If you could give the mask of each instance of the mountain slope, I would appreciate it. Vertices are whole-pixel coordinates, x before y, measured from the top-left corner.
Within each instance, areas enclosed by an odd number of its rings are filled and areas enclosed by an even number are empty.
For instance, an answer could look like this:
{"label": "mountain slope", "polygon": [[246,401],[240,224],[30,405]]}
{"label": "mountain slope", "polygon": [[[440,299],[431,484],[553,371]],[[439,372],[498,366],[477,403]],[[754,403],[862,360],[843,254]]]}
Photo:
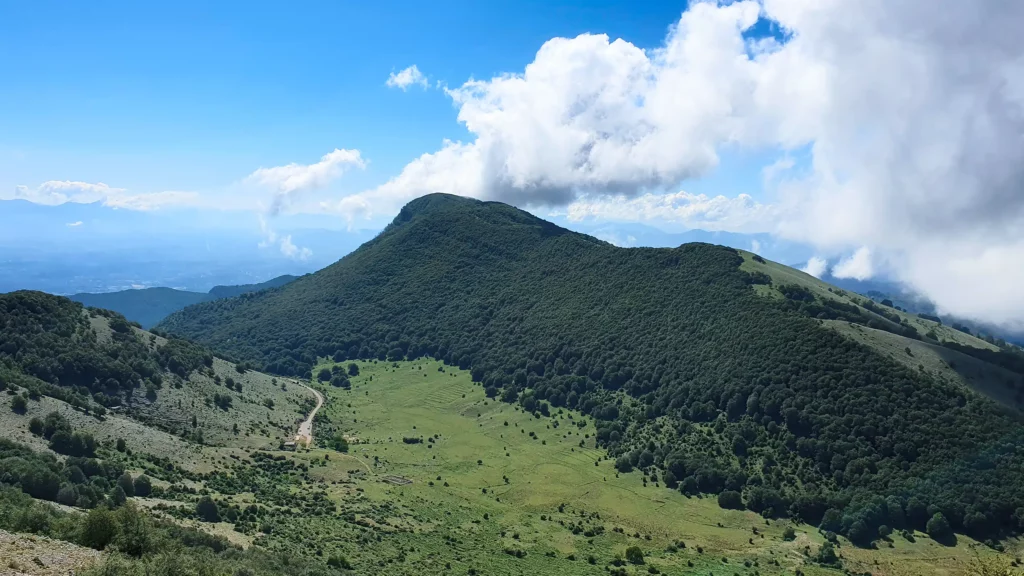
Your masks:
{"label": "mountain slope", "polygon": [[207,293],[195,292],[162,287],[126,290],[106,293],[82,293],[71,295],[70,299],[91,307],[101,308],[118,312],[131,321],[137,322],[144,328],[151,328],[168,315],[189,305],[220,298],[228,298],[251,292],[279,287],[294,280],[297,276],[283,275],[262,283],[230,286],[215,286]]}
{"label": "mountain slope", "polygon": [[218,358],[201,346],[144,332],[116,313],[96,309],[88,310],[68,299],[39,292],[17,292],[0,295],[0,387],[12,393],[10,403],[24,397],[22,406],[11,405],[0,410],[2,436],[42,448],[48,445],[45,439],[29,430],[29,419],[57,412],[75,430],[90,433],[97,441],[125,438],[131,447],[174,458],[187,457],[189,444],[232,446],[239,448],[275,447],[292,437],[312,395],[297,387],[287,392],[274,378]]}
{"label": "mountain slope", "polygon": [[[566,230],[508,206],[434,194],[409,203],[382,234],[336,264],[276,290],[191,306],[168,317],[160,326],[283,374],[305,374],[319,357],[399,359],[430,355],[469,369],[488,392],[542,415],[566,405],[598,418],[598,441],[616,457],[620,471],[642,468],[687,492],[741,492],[746,507],[766,515],[793,515],[864,542],[874,539],[882,526],[924,528],[931,514],[942,513],[953,529],[985,537],[1018,530],[1017,507],[1024,507],[1024,456],[1012,441],[1023,432],[1018,418],[990,400],[876,351],[807,316],[809,302],[796,303],[768,285],[772,276],[743,271],[744,256],[732,248],[692,243],[673,249],[624,249]],[[898,333],[910,328],[875,312],[855,307],[843,314]]]}

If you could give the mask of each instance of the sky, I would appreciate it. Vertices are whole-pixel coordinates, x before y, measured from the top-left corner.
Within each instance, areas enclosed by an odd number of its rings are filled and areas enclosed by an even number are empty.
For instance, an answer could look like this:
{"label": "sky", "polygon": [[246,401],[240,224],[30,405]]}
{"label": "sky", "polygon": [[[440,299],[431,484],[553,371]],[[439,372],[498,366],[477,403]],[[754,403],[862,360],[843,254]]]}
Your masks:
{"label": "sky", "polygon": [[892,277],[931,299],[945,312],[1019,328],[1024,326],[1024,300],[1018,296],[1024,275],[1024,46],[1024,4],[989,0],[839,1],[605,2],[277,3],[0,3],[0,196],[47,204],[98,202],[112,209],[159,212],[169,221],[194,219],[195,211],[226,215],[263,234],[261,243],[297,259],[309,254],[282,230],[304,217],[349,229],[377,229],[411,199],[431,191],[509,202],[566,225],[644,224],[672,231],[702,229],[771,235],[814,248],[806,271],[856,279]]}

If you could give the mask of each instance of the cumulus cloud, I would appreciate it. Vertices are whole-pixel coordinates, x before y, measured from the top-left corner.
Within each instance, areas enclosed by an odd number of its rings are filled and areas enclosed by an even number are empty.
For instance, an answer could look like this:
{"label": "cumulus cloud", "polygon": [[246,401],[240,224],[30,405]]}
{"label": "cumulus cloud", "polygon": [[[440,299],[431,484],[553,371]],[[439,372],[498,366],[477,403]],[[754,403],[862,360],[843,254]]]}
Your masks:
{"label": "cumulus cloud", "polygon": [[26,200],[34,203],[53,206],[68,203],[93,203],[97,202],[109,207],[140,211],[149,211],[174,207],[197,206],[200,201],[200,195],[194,192],[167,191],[144,193],[129,193],[126,189],[113,187],[103,183],[92,183],[73,181],[47,181],[34,188],[22,185],[16,186],[12,198]]}
{"label": "cumulus cloud", "polygon": [[837,278],[848,279],[865,280],[871,278],[874,274],[874,268],[870,249],[866,247],[862,247],[848,257],[844,258],[832,268],[831,275]]}
{"label": "cumulus cloud", "polygon": [[407,90],[409,86],[415,85],[419,85],[424,88],[428,88],[428,83],[427,78],[423,75],[415,64],[404,69],[397,73],[392,72],[386,82],[387,87],[394,87],[402,89],[403,91]]}
{"label": "cumulus cloud", "polygon": [[248,176],[246,180],[272,190],[274,194],[270,209],[270,214],[277,214],[289,203],[294,195],[300,192],[324,187],[339,177],[350,167],[364,168],[366,164],[359,150],[336,149],[321,158],[318,162],[306,165],[292,163],[282,166],[258,169]]}
{"label": "cumulus cloud", "polygon": [[806,273],[817,278],[820,278],[824,274],[827,269],[827,262],[825,259],[818,257],[811,257],[806,264],[801,270]]}
{"label": "cumulus cloud", "polygon": [[[439,151],[418,157],[390,182],[331,205],[350,218],[389,214],[411,198],[436,191],[507,201],[522,206],[580,206],[606,215],[613,209],[600,203],[627,203],[626,212],[646,209],[642,200],[717,168],[720,150],[729,147],[808,153],[807,169],[793,176],[785,159],[762,172],[776,211],[777,231],[790,239],[810,242],[823,253],[840,254],[870,246],[873,260],[889,262],[900,278],[936,301],[942,311],[1024,327],[1024,300],[1012,295],[1020,283],[1013,264],[1024,259],[1024,124],[1024,3],[995,0],[964,2],[957,0],[862,0],[693,2],[657,49],[645,50],[624,41],[593,34],[548,40],[523,70],[446,89],[473,140],[445,143]],[[759,19],[771,21],[781,33],[776,37],[747,37]]]}

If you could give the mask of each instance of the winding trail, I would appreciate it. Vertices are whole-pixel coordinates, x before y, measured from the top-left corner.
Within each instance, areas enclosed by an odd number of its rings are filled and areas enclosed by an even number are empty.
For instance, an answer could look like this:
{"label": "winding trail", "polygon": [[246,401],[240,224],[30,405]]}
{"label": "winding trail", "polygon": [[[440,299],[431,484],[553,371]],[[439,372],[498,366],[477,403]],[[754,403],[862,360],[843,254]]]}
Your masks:
{"label": "winding trail", "polygon": [[295,438],[296,445],[303,444],[307,447],[311,447],[313,442],[312,429],[314,419],[317,412],[324,405],[324,399],[320,392],[306,385],[299,382],[294,382],[308,390],[314,394],[317,400],[317,405],[310,413],[306,420],[301,423],[299,427],[298,432]]}

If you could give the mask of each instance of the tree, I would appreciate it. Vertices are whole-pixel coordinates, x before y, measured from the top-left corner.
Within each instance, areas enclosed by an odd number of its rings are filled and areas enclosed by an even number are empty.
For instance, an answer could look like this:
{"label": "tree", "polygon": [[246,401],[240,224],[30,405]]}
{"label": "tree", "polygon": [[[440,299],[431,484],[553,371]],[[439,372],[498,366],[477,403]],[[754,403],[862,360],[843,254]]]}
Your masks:
{"label": "tree", "polygon": [[221,522],[221,519],[218,506],[209,496],[204,496],[197,502],[196,509],[196,513],[200,520],[211,523]]}
{"label": "tree", "polygon": [[42,419],[38,417],[33,417],[29,423],[29,430],[33,435],[40,436],[43,434],[43,430],[44,426]]}
{"label": "tree", "polygon": [[633,564],[639,565],[644,564],[644,556],[641,549],[636,546],[631,546],[626,549],[625,553],[625,557],[627,561]]}
{"label": "tree", "polygon": [[117,485],[121,487],[127,497],[133,497],[135,494],[134,482],[132,476],[127,472],[126,472],[120,476],[117,481]]}
{"label": "tree", "polygon": [[117,530],[117,525],[113,513],[105,505],[90,510],[82,523],[79,538],[80,544],[102,551],[115,537]]}
{"label": "tree", "polygon": [[112,504],[115,508],[123,505],[127,500],[127,495],[122,486],[118,485],[113,488],[110,494],[110,500]]}
{"label": "tree", "polygon": [[318,371],[317,377],[318,381],[324,382],[330,380],[332,376],[331,370],[327,368],[323,368]]}
{"label": "tree", "polygon": [[20,414],[24,414],[27,410],[27,401],[24,397],[19,395],[14,395],[10,401],[11,409],[14,413]]}
{"label": "tree", "polygon": [[113,541],[119,551],[130,556],[139,558],[152,548],[151,528],[148,519],[145,514],[140,511],[134,503],[129,502],[114,513],[114,518],[117,525],[117,532]]}
{"label": "tree", "polygon": [[122,438],[118,438],[116,442],[116,450],[119,452],[125,452],[126,448],[126,443],[124,439]]}
{"label": "tree", "polygon": [[353,377],[359,375],[359,366],[353,362],[348,364],[348,372],[349,376]]}
{"label": "tree", "polygon": [[949,522],[941,512],[936,512],[928,521],[926,525],[926,531],[929,536],[936,541],[945,544],[950,542],[952,535],[952,531]]}
{"label": "tree", "polygon": [[336,433],[332,438],[330,442],[330,447],[335,450],[339,452],[345,453],[349,451],[349,446],[348,442],[341,433]]}
{"label": "tree", "polygon": [[838,563],[838,557],[835,552],[833,544],[827,541],[819,548],[816,559],[820,564],[833,565]]}
{"label": "tree", "polygon": [[726,509],[742,510],[744,506],[742,500],[740,493],[732,490],[725,490],[718,495],[718,503],[721,508]]}
{"label": "tree", "polygon": [[150,478],[147,475],[143,474],[134,479],[134,492],[135,496],[144,497],[149,496],[152,492],[152,483]]}

